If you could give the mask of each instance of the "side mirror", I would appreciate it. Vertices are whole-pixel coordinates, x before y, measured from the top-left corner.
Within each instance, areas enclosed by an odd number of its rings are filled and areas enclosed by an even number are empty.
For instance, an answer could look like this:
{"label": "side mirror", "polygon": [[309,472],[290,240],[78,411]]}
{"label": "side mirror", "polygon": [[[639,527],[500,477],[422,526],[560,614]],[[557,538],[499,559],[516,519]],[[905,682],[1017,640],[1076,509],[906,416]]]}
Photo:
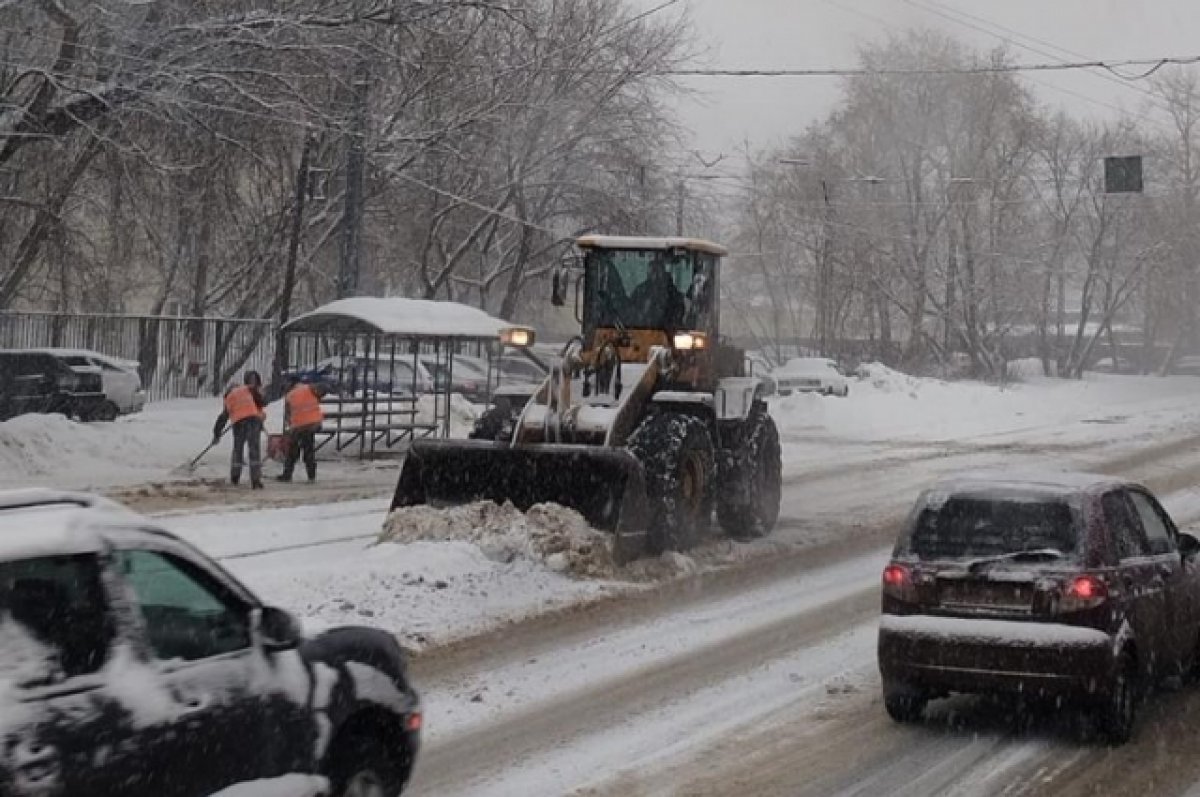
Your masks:
{"label": "side mirror", "polygon": [[286,611],[275,607],[265,607],[260,611],[259,624],[259,633],[264,650],[271,652],[278,652],[297,648],[303,639],[303,630],[299,621],[292,615]]}
{"label": "side mirror", "polygon": [[1178,540],[1179,551],[1184,560],[1189,560],[1195,558],[1200,552],[1200,539],[1188,532],[1180,532]]}
{"label": "side mirror", "polygon": [[551,304],[556,307],[560,307],[565,305],[565,294],[567,285],[569,281],[566,271],[560,267],[554,270],[552,277],[552,291]]}

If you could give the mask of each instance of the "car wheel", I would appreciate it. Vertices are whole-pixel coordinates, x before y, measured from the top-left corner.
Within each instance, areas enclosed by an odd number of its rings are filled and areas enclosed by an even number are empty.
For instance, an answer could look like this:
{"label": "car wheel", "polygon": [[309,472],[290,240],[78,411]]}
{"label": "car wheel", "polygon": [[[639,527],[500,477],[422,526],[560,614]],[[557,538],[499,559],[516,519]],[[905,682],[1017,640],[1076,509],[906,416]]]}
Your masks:
{"label": "car wheel", "polygon": [[85,420],[108,422],[115,421],[119,415],[119,408],[111,401],[105,401],[93,410]]}
{"label": "car wheel", "polygon": [[331,755],[331,763],[328,774],[334,797],[397,797],[401,793],[404,782],[403,763],[397,759],[397,751],[389,749],[382,740],[364,733],[355,733],[341,740]]}
{"label": "car wheel", "polygon": [[1127,742],[1132,736],[1136,720],[1138,696],[1138,682],[1136,664],[1131,656],[1124,654],[1121,659],[1116,676],[1097,714],[1101,731],[1111,743],[1118,745]]}
{"label": "car wheel", "polygon": [[922,691],[906,685],[894,685],[884,684],[884,703],[887,713],[895,722],[905,724],[915,723],[922,718],[925,708],[929,701],[928,695]]}

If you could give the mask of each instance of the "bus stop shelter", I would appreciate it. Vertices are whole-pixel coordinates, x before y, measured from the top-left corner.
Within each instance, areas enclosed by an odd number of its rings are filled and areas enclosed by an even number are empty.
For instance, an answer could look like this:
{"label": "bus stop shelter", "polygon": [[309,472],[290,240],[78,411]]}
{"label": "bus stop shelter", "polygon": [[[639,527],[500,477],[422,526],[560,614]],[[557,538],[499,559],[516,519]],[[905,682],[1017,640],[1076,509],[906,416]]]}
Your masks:
{"label": "bus stop shelter", "polygon": [[[320,447],[332,443],[338,451],[355,449],[365,458],[404,449],[413,438],[451,435],[452,379],[457,354],[490,359],[503,329],[512,325],[477,308],[453,302],[400,298],[357,297],[337,300],[295,318],[282,327],[288,375],[326,387],[322,402],[326,420],[318,437]],[[431,370],[443,376],[432,380]]]}

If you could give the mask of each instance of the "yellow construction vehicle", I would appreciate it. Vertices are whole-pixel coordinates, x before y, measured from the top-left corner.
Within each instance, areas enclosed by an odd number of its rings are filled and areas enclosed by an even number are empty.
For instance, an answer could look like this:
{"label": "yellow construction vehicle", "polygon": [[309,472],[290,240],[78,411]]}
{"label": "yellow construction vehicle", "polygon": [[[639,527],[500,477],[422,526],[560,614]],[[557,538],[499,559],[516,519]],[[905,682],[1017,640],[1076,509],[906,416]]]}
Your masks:
{"label": "yellow construction vehicle", "polygon": [[[776,522],[782,488],[779,436],[764,399],[764,385],[744,373],[744,353],[720,338],[719,295],[721,259],[727,251],[715,243],[685,238],[649,238],[588,235],[575,241],[582,256],[553,276],[553,301],[557,306],[573,301],[582,333],[567,344],[543,384],[503,422],[484,424],[493,440],[415,441],[402,469],[392,508],[419,504],[448,505],[480,500],[509,501],[523,510],[539,502],[554,502],[579,510],[593,526],[617,534],[617,558],[625,560],[647,552],[687,549],[708,531],[714,512],[724,533],[742,539],[767,533]],[[531,345],[532,330],[516,328],[503,336],[508,344]]]}

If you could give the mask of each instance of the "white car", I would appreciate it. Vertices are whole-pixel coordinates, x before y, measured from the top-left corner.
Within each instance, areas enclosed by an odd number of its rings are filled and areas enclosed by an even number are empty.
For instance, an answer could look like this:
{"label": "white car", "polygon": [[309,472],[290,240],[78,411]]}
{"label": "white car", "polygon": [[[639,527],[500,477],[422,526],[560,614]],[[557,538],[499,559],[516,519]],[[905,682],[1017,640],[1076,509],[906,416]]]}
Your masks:
{"label": "white car", "polygon": [[139,362],[82,349],[48,348],[39,350],[57,357],[77,372],[99,372],[105,401],[92,415],[92,420],[113,420],[118,416],[142,411],[147,400],[138,370]]}
{"label": "white car", "polygon": [[847,396],[849,391],[849,383],[834,361],[827,358],[806,357],[792,359],[772,372],[776,393],[783,396],[787,396],[793,393],[810,392],[833,396]]}

